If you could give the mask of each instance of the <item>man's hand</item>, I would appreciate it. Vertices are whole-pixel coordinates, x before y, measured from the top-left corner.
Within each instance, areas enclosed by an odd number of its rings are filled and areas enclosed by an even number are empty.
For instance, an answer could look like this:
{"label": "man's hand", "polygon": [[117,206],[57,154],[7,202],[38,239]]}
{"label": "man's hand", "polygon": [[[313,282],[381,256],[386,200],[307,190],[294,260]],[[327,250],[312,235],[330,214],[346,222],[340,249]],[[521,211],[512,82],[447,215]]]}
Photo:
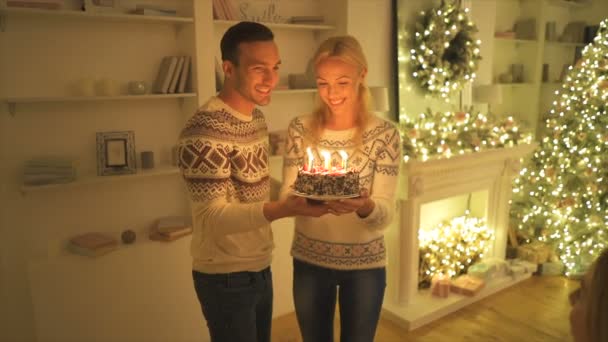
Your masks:
{"label": "man's hand", "polygon": [[320,217],[330,212],[330,208],[326,203],[309,201],[305,198],[293,195],[289,195],[288,197],[279,201],[268,202],[264,204],[263,213],[267,220],[272,221],[285,217],[298,216]]}
{"label": "man's hand", "polygon": [[320,201],[309,200],[305,198],[298,196],[291,195],[285,199],[285,205],[288,209],[287,210],[294,214],[290,216],[304,216],[319,217],[328,213],[330,209],[328,205],[324,202]]}

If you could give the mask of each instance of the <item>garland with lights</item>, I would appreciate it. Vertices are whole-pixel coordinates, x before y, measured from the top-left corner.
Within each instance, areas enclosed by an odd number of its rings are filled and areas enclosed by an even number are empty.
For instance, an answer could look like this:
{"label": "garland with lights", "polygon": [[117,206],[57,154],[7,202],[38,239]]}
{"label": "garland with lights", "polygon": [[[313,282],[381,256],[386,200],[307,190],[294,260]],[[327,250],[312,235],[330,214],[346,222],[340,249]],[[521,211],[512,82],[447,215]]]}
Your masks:
{"label": "garland with lights", "polygon": [[490,149],[507,147],[525,143],[530,143],[532,139],[532,134],[522,131],[511,116],[498,122],[479,112],[472,114],[468,112],[453,112],[433,113],[429,108],[426,113],[421,113],[417,119],[413,120],[405,116],[400,118],[399,128],[402,135],[404,160],[417,159],[424,161],[432,157],[441,158],[448,158],[454,155],[458,155]]}
{"label": "garland with lights", "polygon": [[412,45],[410,58],[413,77],[417,79],[421,87],[430,94],[434,96],[439,96],[447,100],[452,93],[461,89],[464,84],[471,81],[476,77],[475,73],[478,67],[478,62],[481,58],[479,49],[480,41],[473,38],[478,29],[470,20],[468,14],[469,8],[461,9],[460,1],[453,2],[449,0],[443,0],[440,6],[429,11],[421,13],[421,19],[416,24],[416,30]]}
{"label": "garland with lights", "polygon": [[569,71],[562,88],[558,91],[552,108],[545,120],[546,135],[531,159],[520,172],[520,177],[515,180],[511,217],[511,221],[519,230],[520,234],[529,239],[544,241],[554,246],[566,268],[566,275],[581,275],[608,244],[608,20],[603,20],[595,40],[584,49],[581,59]]}
{"label": "garland with lights", "polygon": [[441,274],[453,277],[465,273],[468,267],[483,258],[494,238],[493,233],[486,225],[485,220],[469,216],[468,212],[463,216],[453,218],[450,222],[446,221],[429,230],[419,229],[419,287],[424,288],[429,286],[434,275]]}

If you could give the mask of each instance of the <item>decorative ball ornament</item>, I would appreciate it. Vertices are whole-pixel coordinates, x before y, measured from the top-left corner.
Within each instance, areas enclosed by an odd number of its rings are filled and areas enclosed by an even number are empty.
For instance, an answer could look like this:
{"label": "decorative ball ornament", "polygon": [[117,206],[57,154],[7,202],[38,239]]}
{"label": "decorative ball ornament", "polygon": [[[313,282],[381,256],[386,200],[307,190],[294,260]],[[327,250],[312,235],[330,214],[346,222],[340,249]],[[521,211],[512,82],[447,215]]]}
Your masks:
{"label": "decorative ball ornament", "polygon": [[431,95],[441,97],[447,101],[449,97],[453,92],[461,90],[464,84],[471,81],[475,78],[479,60],[481,60],[479,45],[480,41],[475,39],[474,35],[478,30],[469,17],[469,8],[462,9],[460,1],[442,0],[442,5],[427,12],[422,12],[420,21],[416,23],[416,30],[411,51],[410,59],[413,77],[418,80],[420,86]]}
{"label": "decorative ball ornament", "polygon": [[136,233],[132,230],[124,230],[121,235],[121,239],[124,244],[131,244],[135,242],[136,238]]}

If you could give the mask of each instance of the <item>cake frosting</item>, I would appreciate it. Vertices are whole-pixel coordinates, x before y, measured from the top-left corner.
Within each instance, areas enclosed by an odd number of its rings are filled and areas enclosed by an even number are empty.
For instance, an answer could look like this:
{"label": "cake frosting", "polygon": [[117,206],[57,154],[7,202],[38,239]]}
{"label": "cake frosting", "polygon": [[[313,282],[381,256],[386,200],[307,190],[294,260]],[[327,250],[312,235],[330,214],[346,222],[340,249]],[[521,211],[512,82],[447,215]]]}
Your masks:
{"label": "cake frosting", "polygon": [[294,190],[303,194],[319,196],[341,196],[358,195],[360,191],[359,186],[359,172],[353,170],[338,172],[311,172],[303,169],[299,169],[294,185]]}

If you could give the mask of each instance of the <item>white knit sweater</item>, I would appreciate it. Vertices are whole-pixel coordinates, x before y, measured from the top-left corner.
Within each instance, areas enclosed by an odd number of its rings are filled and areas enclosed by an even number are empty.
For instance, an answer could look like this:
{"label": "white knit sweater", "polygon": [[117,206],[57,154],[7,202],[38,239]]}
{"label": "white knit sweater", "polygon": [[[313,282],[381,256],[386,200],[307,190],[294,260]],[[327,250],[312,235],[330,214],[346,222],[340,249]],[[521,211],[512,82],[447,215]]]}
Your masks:
{"label": "white knit sweater", "polygon": [[241,271],[258,271],[270,265],[273,246],[273,238],[269,223],[263,214],[263,205],[269,196],[268,140],[267,129],[263,114],[256,108],[251,116],[244,115],[231,108],[218,98],[213,97],[188,121],[180,136],[179,149],[179,165],[189,192],[193,219],[193,233],[191,247],[194,270],[207,273],[225,273]]}
{"label": "white knit sweater", "polygon": [[395,195],[401,158],[401,141],[399,133],[394,124],[373,116],[364,132],[362,144],[357,147],[353,138],[356,129],[337,131],[326,129],[317,145],[313,147],[313,139],[309,128],[310,116],[295,118],[289,125],[286,150],[284,160],[282,196],[286,196],[290,192],[298,171],[306,159],[306,147],[311,147],[317,161],[321,158],[319,150],[331,151],[332,163],[339,164],[341,160],[338,151],[343,150],[349,155],[348,166],[360,171],[360,186],[369,190],[376,207],[368,217],[362,219],[355,213],[338,216],[330,214],[317,218],[297,216],[295,220],[295,232],[291,252],[293,257],[305,262],[333,269],[367,269],[385,266],[386,257],[383,230],[392,220],[395,210]]}

